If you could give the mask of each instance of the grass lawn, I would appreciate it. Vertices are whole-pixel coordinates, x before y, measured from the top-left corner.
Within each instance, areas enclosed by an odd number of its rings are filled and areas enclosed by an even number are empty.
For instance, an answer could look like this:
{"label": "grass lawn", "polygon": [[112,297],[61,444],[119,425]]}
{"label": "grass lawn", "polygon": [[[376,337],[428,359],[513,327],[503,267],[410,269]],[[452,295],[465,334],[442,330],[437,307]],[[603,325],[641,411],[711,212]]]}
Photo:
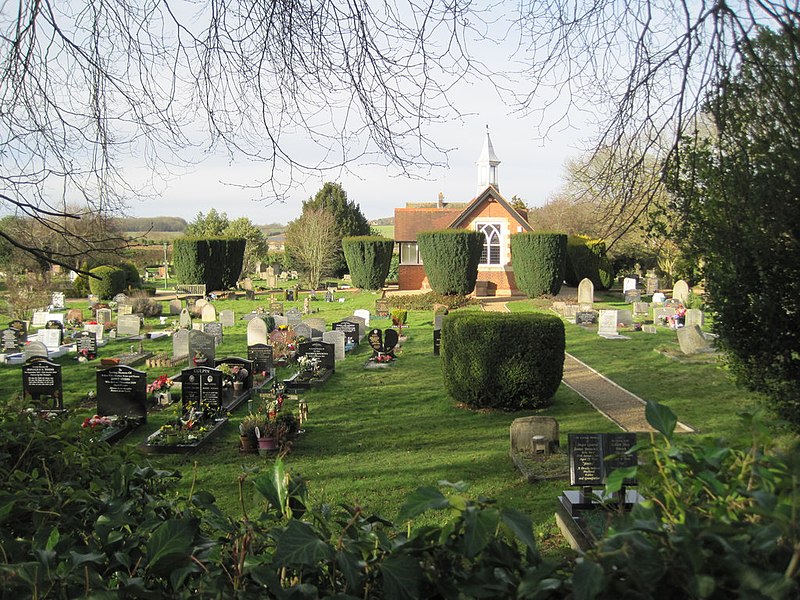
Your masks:
{"label": "grass lawn", "polygon": [[[563,445],[568,432],[585,431],[610,432],[618,429],[562,384],[550,408],[536,412],[509,413],[475,412],[462,408],[444,392],[438,357],[432,355],[431,312],[413,310],[409,315],[408,340],[403,346],[396,364],[385,370],[364,370],[364,364],[371,352],[366,343],[338,364],[335,374],[322,389],[306,393],[311,417],[294,451],[285,459],[289,469],[308,479],[312,502],[359,504],[390,519],[395,517],[405,497],[420,485],[434,485],[441,480],[469,482],[472,495],[485,495],[532,515],[545,552],[563,552],[565,547],[553,521],[554,499],[566,485],[563,481],[528,485],[515,469],[508,455],[508,427],[514,418],[538,413],[559,419]],[[654,335],[632,333],[629,341],[610,341],[566,323],[568,351],[640,396],[664,401],[686,422],[704,432],[739,437],[744,434],[734,413],[754,407],[753,397],[734,387],[723,368],[716,363],[696,364],[665,356],[654,349],[676,345],[674,332],[664,331]],[[241,512],[237,481],[242,474],[268,462],[256,455],[238,454],[238,422],[248,409],[244,405],[210,446],[191,456],[149,457],[156,466],[178,469],[185,475],[176,493],[188,494],[194,477],[196,488],[213,492],[222,508],[235,516]],[[67,357],[62,359],[66,405],[78,410],[74,417],[76,432],[83,417],[94,412],[82,399],[94,386],[94,369],[100,363],[81,364]],[[344,294],[345,303],[311,303],[329,323],[353,313],[353,309],[373,307],[377,294],[365,292]],[[246,356],[246,322],[238,320],[233,328],[227,328],[218,356]],[[18,394],[22,385],[18,366],[1,366],[0,383],[7,397]],[[151,413],[148,424],[122,443],[136,444],[174,414],[169,411]],[[217,310],[232,308],[239,316],[269,302],[265,296],[255,301],[216,301]],[[116,341],[101,349],[101,356],[114,356],[128,350],[129,343]],[[145,348],[171,353],[171,340],[145,340]],[[542,310],[542,301],[512,302],[513,311]],[[245,486],[244,508],[254,506],[250,488]],[[148,382],[165,370],[150,369]],[[375,320],[373,326],[389,327],[389,320]],[[302,301],[285,304],[285,308],[302,307]],[[293,372],[284,368],[278,375],[284,378]],[[148,318],[148,327],[158,321]]]}

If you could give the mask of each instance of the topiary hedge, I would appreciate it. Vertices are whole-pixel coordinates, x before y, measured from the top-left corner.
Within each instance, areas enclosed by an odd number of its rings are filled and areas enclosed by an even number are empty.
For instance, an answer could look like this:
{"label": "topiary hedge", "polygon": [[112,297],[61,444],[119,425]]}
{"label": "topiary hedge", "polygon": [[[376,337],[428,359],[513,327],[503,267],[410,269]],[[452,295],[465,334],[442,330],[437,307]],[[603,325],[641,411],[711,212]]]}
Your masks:
{"label": "topiary hedge", "polygon": [[352,280],[354,286],[362,289],[377,290],[383,287],[387,278],[394,246],[394,241],[386,238],[375,236],[358,236],[342,238],[343,251]]}
{"label": "topiary hedge", "polygon": [[132,289],[141,287],[141,280],[138,269],[132,262],[124,261],[119,263],[118,267],[124,271],[126,279],[126,288],[130,288]]}
{"label": "topiary hedge", "polygon": [[480,232],[464,230],[447,230],[421,232],[416,236],[424,268],[431,287],[435,292],[446,295],[466,295],[474,290],[484,237]]}
{"label": "topiary hedge", "polygon": [[582,279],[589,278],[593,283],[596,289],[603,290],[609,289],[613,282],[613,267],[606,255],[606,249],[604,240],[594,240],[581,236],[569,236],[567,244],[567,256],[565,268],[565,281],[572,286],[577,286]]}
{"label": "topiary hedge", "polygon": [[515,280],[518,288],[530,297],[537,297],[547,294],[554,295],[558,293],[563,282],[566,259],[567,235],[559,233],[520,233],[511,236],[511,249]]}
{"label": "topiary hedge", "polygon": [[91,269],[90,273],[95,277],[89,277],[89,286],[91,293],[97,296],[101,299],[106,300],[113,298],[117,294],[126,290],[126,275],[124,270],[118,267],[104,265]]}
{"label": "topiary hedge", "polygon": [[242,269],[246,240],[242,238],[199,238],[185,237],[177,239],[173,242],[173,259],[176,276],[180,283],[191,284],[205,284],[208,290],[220,290],[232,288],[236,284]]}
{"label": "topiary hedge", "polygon": [[540,408],[549,405],[562,379],[565,350],[565,334],[563,322],[554,314],[465,313],[450,314],[444,321],[442,332],[441,355],[446,389],[452,398],[475,408],[493,408],[512,410]]}

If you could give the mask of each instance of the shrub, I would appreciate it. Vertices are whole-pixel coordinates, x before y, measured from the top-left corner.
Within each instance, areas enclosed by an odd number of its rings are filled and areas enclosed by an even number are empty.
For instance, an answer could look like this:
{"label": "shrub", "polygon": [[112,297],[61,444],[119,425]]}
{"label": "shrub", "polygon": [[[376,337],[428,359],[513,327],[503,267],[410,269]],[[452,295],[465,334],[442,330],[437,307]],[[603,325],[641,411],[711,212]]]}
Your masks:
{"label": "shrub", "polygon": [[474,290],[484,237],[480,232],[463,230],[423,231],[416,236],[425,271],[432,289],[438,293],[447,295],[454,294],[466,295]]}
{"label": "shrub", "polygon": [[117,294],[123,292],[126,288],[126,278],[125,273],[121,268],[105,265],[94,268],[89,272],[96,277],[89,277],[89,285],[91,293],[105,300],[113,298]]}
{"label": "shrub", "polygon": [[206,284],[208,291],[215,290],[229,289],[235,285],[241,272],[246,244],[246,240],[241,238],[197,238],[184,237],[175,240],[173,244],[173,256],[175,273],[180,283],[191,284]]}
{"label": "shrub", "polygon": [[399,278],[399,255],[396,253],[394,253],[391,258],[389,270],[387,276],[387,281],[396,283]]}
{"label": "shrub", "polygon": [[125,274],[126,280],[125,287],[132,289],[141,287],[141,279],[137,267],[131,262],[124,261],[119,263],[118,267],[122,269]]}
{"label": "shrub", "polygon": [[511,236],[511,249],[515,280],[519,289],[530,297],[536,297],[548,294],[554,295],[559,292],[564,278],[564,271],[566,259],[567,235],[558,233],[544,233],[539,232],[515,234]]}
{"label": "shrub", "polygon": [[152,299],[142,292],[138,291],[130,297],[130,305],[131,303],[133,313],[141,314],[145,317],[156,317],[161,316],[163,308],[161,303]]}
{"label": "shrub", "polygon": [[563,323],[556,315],[540,314],[472,313],[453,313],[443,322],[441,354],[446,389],[451,397],[474,408],[497,408],[505,410],[540,408],[549,404],[561,381],[565,351],[565,333]]}
{"label": "shrub", "polygon": [[410,310],[432,310],[435,304],[440,304],[445,305],[449,311],[479,302],[473,298],[463,295],[444,295],[434,292],[428,292],[421,294],[414,294],[398,296],[390,296],[390,302],[392,307]]}
{"label": "shrub", "polygon": [[357,237],[345,237],[342,241],[343,251],[352,280],[353,285],[361,289],[376,290],[383,287],[387,278],[394,246],[393,240],[375,236],[359,236]]}
{"label": "shrub", "polygon": [[567,244],[567,256],[565,268],[565,281],[572,286],[577,286],[582,279],[587,278],[592,281],[596,289],[607,290],[612,286],[614,274],[612,262],[606,256],[605,242],[601,240],[593,240],[580,236],[569,236]]}

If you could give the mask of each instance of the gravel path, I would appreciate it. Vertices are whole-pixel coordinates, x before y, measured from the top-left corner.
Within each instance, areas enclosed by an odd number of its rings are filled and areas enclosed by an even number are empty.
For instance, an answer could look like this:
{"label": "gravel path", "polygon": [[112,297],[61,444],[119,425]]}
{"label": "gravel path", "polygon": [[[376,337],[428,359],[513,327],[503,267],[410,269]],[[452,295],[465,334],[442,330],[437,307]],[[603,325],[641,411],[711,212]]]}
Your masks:
{"label": "gravel path", "polygon": [[[654,431],[645,418],[645,401],[641,398],[623,388],[573,356],[566,353],[562,382],[592,405],[596,410],[619,426],[623,431],[634,432],[647,432]],[[505,302],[481,302],[484,311],[499,312],[510,312]],[[690,432],[694,430],[679,421],[676,431]]]}

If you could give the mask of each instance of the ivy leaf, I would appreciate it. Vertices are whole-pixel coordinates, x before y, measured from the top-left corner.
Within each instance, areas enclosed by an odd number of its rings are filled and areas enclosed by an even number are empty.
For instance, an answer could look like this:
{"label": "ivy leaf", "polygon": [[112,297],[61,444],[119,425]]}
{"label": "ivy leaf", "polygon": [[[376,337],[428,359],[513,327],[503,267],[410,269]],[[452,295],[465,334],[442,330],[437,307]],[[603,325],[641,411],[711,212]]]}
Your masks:
{"label": "ivy leaf", "polygon": [[194,524],[188,520],[169,520],[164,522],[156,528],[147,543],[148,568],[159,574],[166,574],[184,562],[191,553],[195,530]]}
{"label": "ivy leaf", "polygon": [[474,557],[489,544],[493,538],[499,522],[499,516],[498,511],[494,509],[488,510],[473,510],[466,511],[464,518],[464,546],[466,557]]}
{"label": "ivy leaf", "polygon": [[450,505],[447,497],[443,495],[440,491],[429,486],[419,488],[409,496],[401,509],[399,516],[399,520],[404,521],[412,518],[429,510],[446,508]]}
{"label": "ivy leaf", "polygon": [[538,556],[538,553],[535,540],[533,533],[533,527],[532,520],[526,515],[514,509],[504,509],[501,514],[503,522],[516,536],[521,541],[532,551]]}
{"label": "ivy leaf", "polygon": [[346,551],[340,551],[336,553],[336,564],[345,576],[350,591],[358,591],[362,583],[363,579],[364,562],[357,559],[355,555]]}
{"label": "ivy leaf", "polygon": [[677,418],[674,412],[668,407],[653,401],[648,400],[646,405],[645,414],[647,420],[649,424],[668,439],[671,440],[677,423]]}
{"label": "ivy leaf", "polygon": [[284,531],[279,535],[275,555],[275,559],[283,566],[290,566],[300,565],[312,567],[316,566],[318,562],[328,560],[332,554],[331,548],[318,536],[310,525],[296,520],[291,520]]}
{"label": "ivy leaf", "polygon": [[573,575],[573,588],[575,600],[592,600],[602,591],[604,574],[603,569],[598,565],[585,559],[578,559]]}
{"label": "ivy leaf", "polygon": [[90,552],[83,554],[71,549],[70,554],[73,566],[79,566],[87,562],[91,563],[100,564],[107,556],[101,552]]}
{"label": "ivy leaf", "polygon": [[391,556],[382,562],[384,563],[379,567],[383,577],[383,590],[386,600],[414,600],[420,597],[420,587],[422,579],[421,567],[417,561],[409,556]]}
{"label": "ivy leaf", "polygon": [[254,479],[254,484],[259,493],[263,495],[275,509],[277,509],[282,515],[287,516],[287,500],[288,494],[287,479],[282,459],[277,459],[271,472],[266,473]]}
{"label": "ivy leaf", "polygon": [[607,475],[605,487],[605,491],[610,494],[610,493],[619,492],[627,479],[636,479],[637,469],[636,465],[631,467],[616,468]]}

